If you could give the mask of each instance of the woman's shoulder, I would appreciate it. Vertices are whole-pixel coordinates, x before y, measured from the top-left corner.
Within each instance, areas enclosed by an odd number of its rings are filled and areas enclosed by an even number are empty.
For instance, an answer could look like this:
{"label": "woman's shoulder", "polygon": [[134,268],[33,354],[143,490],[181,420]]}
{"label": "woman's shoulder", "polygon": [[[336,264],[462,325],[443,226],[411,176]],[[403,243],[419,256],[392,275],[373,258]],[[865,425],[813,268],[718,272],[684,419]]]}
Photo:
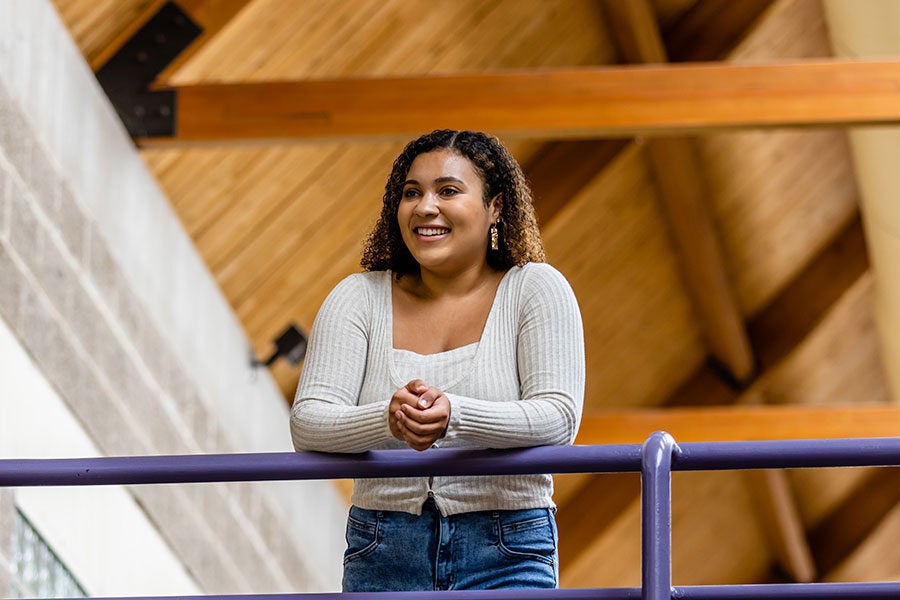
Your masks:
{"label": "woman's shoulder", "polygon": [[372,271],[370,272],[354,273],[347,276],[334,286],[326,299],[325,304],[345,304],[349,302],[356,304],[367,304],[380,298],[385,286],[390,284],[390,271]]}
{"label": "woman's shoulder", "polygon": [[382,287],[390,281],[390,271],[368,271],[366,272],[359,272],[348,275],[335,286],[335,289],[342,287],[346,287],[355,289],[368,288],[372,289]]}
{"label": "woman's shoulder", "polygon": [[527,287],[536,286],[538,287],[549,286],[553,287],[560,286],[565,289],[570,289],[570,285],[563,274],[549,263],[537,262],[529,262],[521,267],[512,267],[510,274],[511,278],[522,286]]}
{"label": "woman's shoulder", "polygon": [[513,294],[509,298],[516,298],[515,302],[521,310],[529,310],[542,306],[578,305],[571,286],[563,274],[550,264],[546,263],[529,262],[521,267],[513,267],[509,275],[511,279],[509,291]]}

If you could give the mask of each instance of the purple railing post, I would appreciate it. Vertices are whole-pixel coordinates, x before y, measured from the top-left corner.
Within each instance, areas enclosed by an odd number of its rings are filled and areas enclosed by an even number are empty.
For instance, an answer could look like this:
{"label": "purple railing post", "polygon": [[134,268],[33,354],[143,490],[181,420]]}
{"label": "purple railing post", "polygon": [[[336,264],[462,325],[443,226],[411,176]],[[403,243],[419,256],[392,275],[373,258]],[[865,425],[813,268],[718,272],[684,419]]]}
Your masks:
{"label": "purple railing post", "polygon": [[644,443],[642,450],[642,600],[672,600],[671,552],[671,477],[672,455],[676,448],[675,441],[668,433],[657,431],[650,435]]}

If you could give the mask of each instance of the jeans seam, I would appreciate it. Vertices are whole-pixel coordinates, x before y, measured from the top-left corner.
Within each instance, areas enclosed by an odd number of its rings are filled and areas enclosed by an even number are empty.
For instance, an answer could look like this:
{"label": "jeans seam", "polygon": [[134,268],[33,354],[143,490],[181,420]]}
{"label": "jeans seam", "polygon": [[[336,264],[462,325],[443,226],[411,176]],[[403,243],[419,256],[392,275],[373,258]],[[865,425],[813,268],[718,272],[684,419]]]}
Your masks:
{"label": "jeans seam", "polygon": [[[553,538],[553,531],[550,519],[546,517],[542,517],[525,521],[523,523],[529,525],[526,528],[520,529],[511,526],[504,526],[498,516],[495,520],[497,539],[497,546],[502,555],[512,558],[534,560],[553,567],[555,563],[553,556],[548,557],[537,553],[517,551],[507,547],[504,537],[504,530],[507,534],[512,531],[525,531],[538,528],[535,522],[539,521],[543,521],[542,525],[549,527],[551,536]],[[553,543],[554,549],[556,545],[554,538]]]}
{"label": "jeans seam", "polygon": [[[362,529],[373,534],[373,539],[371,543],[357,551],[346,556],[343,561],[343,564],[346,565],[373,552],[377,548],[380,543],[380,537],[381,515],[376,513],[376,520],[373,528],[369,523],[363,523]],[[348,527],[350,526],[351,520],[356,523],[360,523],[360,521],[353,519],[348,519]]]}

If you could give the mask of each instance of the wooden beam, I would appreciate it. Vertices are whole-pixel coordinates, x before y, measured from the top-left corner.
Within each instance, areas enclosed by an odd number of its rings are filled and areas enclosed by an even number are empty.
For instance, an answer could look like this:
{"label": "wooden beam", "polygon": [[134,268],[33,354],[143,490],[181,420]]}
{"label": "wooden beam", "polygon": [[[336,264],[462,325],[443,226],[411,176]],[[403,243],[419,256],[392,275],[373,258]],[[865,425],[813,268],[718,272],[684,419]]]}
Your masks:
{"label": "wooden beam", "polygon": [[[722,58],[748,32],[772,0],[749,0],[737,3],[726,0],[700,0],[667,36],[665,44],[661,41],[651,5],[647,2],[620,2],[605,0],[604,5],[623,58],[631,62],[665,62],[670,56],[677,60],[708,60]],[[785,490],[786,477],[784,471],[765,471],[758,475],[749,475],[751,491],[763,512],[763,523],[770,524],[765,529],[780,563],[795,581],[806,581],[815,574],[793,494],[775,494]],[[590,515],[593,534],[599,536],[619,513],[639,498],[639,492],[630,497],[607,487],[596,491],[594,481],[589,480],[582,489],[570,497],[559,514]],[[728,362],[719,355],[718,359],[699,369],[695,375],[675,390],[668,400],[668,405],[725,405],[734,403],[739,397],[734,386],[725,386],[720,369]],[[576,540],[577,545],[567,547],[562,543],[574,532],[582,532],[580,524],[560,518],[561,530],[567,533],[561,537],[560,551],[564,566],[568,558],[574,562],[580,552],[589,546],[591,540]],[[592,500],[615,494],[619,506],[601,508],[612,513],[596,515]],[[665,162],[657,157],[664,151],[661,147],[657,153],[649,153],[659,186],[663,178],[658,174],[666,172]],[[749,342],[741,321],[740,336],[748,354],[740,352],[736,356],[749,356]],[[673,196],[661,189],[669,213],[673,213]],[[732,315],[740,315],[733,301],[724,305]],[[724,265],[709,272],[720,274],[719,279],[726,281]],[[696,151],[690,148],[685,160],[696,163]],[[694,34],[697,24],[705,35],[698,38]],[[730,381],[737,380],[732,367],[728,372]],[[713,13],[706,10],[711,4],[717,4]],[[716,21],[714,27],[709,18],[714,12]],[[753,477],[764,478],[762,482],[752,482]],[[689,181],[684,192],[693,189]],[[696,181],[703,181],[698,170]],[[718,262],[724,264],[718,251]],[[774,485],[767,482],[774,477]],[[709,31],[721,33],[718,37]]]}
{"label": "wooden beam", "polygon": [[[705,204],[709,194],[705,173],[701,167],[699,153],[693,139],[678,137],[650,139],[644,147],[679,260],[682,275],[709,352],[728,374],[730,380],[742,385],[748,383],[757,370],[743,320],[725,265],[725,260],[716,228]],[[603,5],[622,56],[632,63],[666,63],[667,57],[653,7],[648,0],[607,0]]]}
{"label": "wooden beam", "polygon": [[718,232],[706,205],[709,191],[694,140],[688,138],[673,137],[652,139],[644,146],[673,242],[678,254],[682,275],[709,352],[722,366],[732,381],[745,386],[756,373],[756,364],[740,309],[737,302],[726,266]]}
{"label": "wooden beam", "polygon": [[668,58],[662,39],[653,7],[648,0],[631,0],[624,2],[617,0],[604,0],[602,6],[607,19],[610,23],[609,27],[624,62],[638,64],[667,63]]}
{"label": "wooden beam", "polygon": [[[659,49],[658,34],[646,31],[640,41],[634,45],[635,51],[621,51],[624,59],[630,62],[665,62],[665,60],[650,61],[638,58],[651,53],[653,46],[662,58],[667,54],[674,60],[704,61],[721,59],[750,31],[763,12],[772,4],[774,0],[743,0],[737,3],[730,0],[701,0],[663,34],[666,47]],[[628,144],[621,140],[588,140],[584,141],[551,142],[525,169],[535,193],[535,206],[540,223],[546,224],[588,183]],[[649,3],[644,2],[635,8],[635,3],[616,0],[603,0],[602,6],[610,23],[613,35],[620,36],[622,22],[634,11],[648,12]],[[711,386],[721,391],[720,382],[710,379]],[[713,398],[714,394],[708,385],[704,397]],[[619,46],[629,43],[627,39],[618,39]],[[655,39],[646,39],[647,32]]]}
{"label": "wooden beam", "polygon": [[900,115],[900,61],[862,61],[833,59],[767,64],[705,64],[570,69],[420,77],[178,86],[177,135],[171,138],[143,139],[143,145],[174,145],[191,143],[260,140],[384,138],[406,138],[439,127],[480,129],[511,136],[552,137],[623,137],[636,135],[685,133],[749,127],[838,126],[899,123]]}
{"label": "wooden beam", "polygon": [[778,440],[849,438],[894,437],[900,429],[900,404],[854,404],[837,406],[783,405],[741,405],[718,407],[682,407],[676,408],[596,411],[585,414],[576,440],[577,444],[605,444],[642,443],[653,431],[662,430],[671,433],[676,440],[682,442],[706,441]]}
{"label": "wooden beam", "polygon": [[[786,286],[782,292],[758,313],[750,318],[747,328],[762,370],[774,367],[794,348],[815,329],[835,303],[868,269],[868,256],[860,215],[856,213],[819,254]],[[737,402],[740,394],[734,387],[725,387],[715,372],[717,365],[704,365],[670,394],[664,404],[668,406],[728,405]]]}
{"label": "wooden beam", "polygon": [[808,583],[816,580],[816,568],[796,500],[785,470],[781,469],[745,471],[744,476],[760,517],[760,524],[768,540],[773,553],[787,575],[793,582]]}

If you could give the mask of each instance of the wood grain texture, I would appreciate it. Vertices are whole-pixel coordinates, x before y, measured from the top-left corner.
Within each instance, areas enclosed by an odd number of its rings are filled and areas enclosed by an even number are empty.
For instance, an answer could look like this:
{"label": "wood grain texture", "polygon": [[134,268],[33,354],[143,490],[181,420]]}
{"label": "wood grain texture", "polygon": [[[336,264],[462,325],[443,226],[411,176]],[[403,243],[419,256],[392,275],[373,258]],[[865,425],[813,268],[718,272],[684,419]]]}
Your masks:
{"label": "wood grain texture", "polygon": [[746,483],[760,517],[759,519],[776,559],[791,581],[799,583],[813,583],[817,578],[817,570],[799,511],[794,493],[786,471],[779,469],[745,471]]}
{"label": "wood grain texture", "polygon": [[[707,206],[709,187],[700,162],[695,140],[673,136],[653,139],[644,144],[644,152],[653,173],[666,221],[679,257],[682,275],[712,359],[720,365],[731,381],[747,383],[756,372],[755,361],[725,263],[718,233]],[[640,64],[666,63],[668,59],[654,9],[648,0],[633,0],[629,2],[605,2],[604,7],[622,55],[628,62]]]}
{"label": "wood grain texture", "polygon": [[679,442],[799,439],[891,437],[900,429],[900,407],[890,404],[854,404],[821,406],[795,405],[772,405],[713,407],[690,407],[620,411],[593,411],[584,415],[577,440],[578,444],[625,443],[641,443],[654,431],[668,431]]}
{"label": "wood grain texture", "polygon": [[[683,286],[652,174],[634,141],[504,136],[524,166],[533,167],[548,254],[574,285],[585,319],[588,349],[588,410],[656,409],[665,404],[772,402],[777,406],[826,410],[887,400],[874,321],[862,228],[857,217],[857,195],[845,133],[828,129],[708,132],[696,139],[711,212],[740,309],[767,373],[749,397],[724,384],[704,362],[704,345]],[[140,152],[238,312],[259,355],[268,354],[272,338],[292,320],[307,328],[326,293],[343,276],[357,270],[361,240],[376,214],[390,161],[405,140],[362,142],[357,137],[339,143],[322,141],[144,149]],[[424,80],[430,76],[467,77],[516,70],[572,70],[603,68],[620,58],[599,0],[290,0],[254,0],[167,78],[172,85],[261,83],[306,80]],[[740,64],[779,63],[831,56],[819,0],[651,0],[671,60],[726,60]],[[675,474],[675,583],[771,582],[774,555],[742,475]],[[834,552],[830,557],[814,543],[813,555],[833,566],[823,575],[830,580],[885,578],[897,574],[900,519],[890,501],[881,502],[869,522],[858,518],[868,505],[858,500],[881,493],[891,480],[875,481],[866,469],[792,471],[788,473],[803,527]],[[571,476],[559,485],[564,585],[635,585],[639,578],[639,518],[634,490],[610,480],[596,483],[588,476]],[[88,59],[138,16],[150,0],[53,0]],[[299,370],[279,361],[271,370],[286,397],[291,397]],[[619,498],[619,509],[603,513],[607,496]],[[564,149],[572,139],[583,152]]]}
{"label": "wood grain texture", "polygon": [[476,129],[511,136],[538,137],[614,137],[755,127],[888,125],[900,122],[900,61],[830,60],[765,64],[699,64],[665,66],[589,68],[418,77],[225,84],[177,85],[176,134],[170,138],[141,138],[142,146],[176,146],[185,144],[314,139],[405,138],[437,128]]}

